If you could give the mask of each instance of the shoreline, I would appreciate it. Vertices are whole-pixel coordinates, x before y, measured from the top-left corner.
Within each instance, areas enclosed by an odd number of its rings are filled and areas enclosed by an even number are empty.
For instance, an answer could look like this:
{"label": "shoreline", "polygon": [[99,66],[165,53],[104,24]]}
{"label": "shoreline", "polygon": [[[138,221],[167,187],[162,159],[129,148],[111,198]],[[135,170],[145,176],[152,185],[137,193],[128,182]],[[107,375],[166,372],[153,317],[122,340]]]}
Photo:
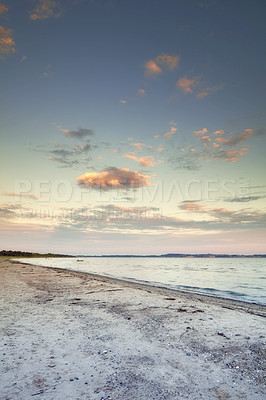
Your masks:
{"label": "shoreline", "polygon": [[266,305],[258,303],[252,303],[239,300],[212,295],[199,293],[191,291],[187,291],[180,289],[175,289],[169,288],[162,286],[155,286],[151,284],[136,281],[127,279],[111,277],[108,276],[79,271],[74,271],[69,269],[58,267],[51,267],[32,264],[26,262],[20,261],[13,261],[12,258],[9,258],[10,262],[18,263],[20,264],[38,267],[54,270],[66,271],[74,276],[83,275],[88,276],[92,278],[101,280],[106,282],[121,283],[125,286],[129,285],[136,288],[145,290],[149,290],[153,293],[182,297],[186,299],[193,299],[204,302],[219,305],[225,308],[242,310],[248,312],[252,314],[261,316],[266,318]]}
{"label": "shoreline", "polygon": [[39,400],[70,400],[74,399],[87,400],[232,400],[265,400],[265,323],[260,306],[199,295],[176,291],[63,269],[24,264],[5,259],[0,261],[1,290],[0,303],[1,320],[0,353],[0,397],[4,399],[20,400],[34,397]]}

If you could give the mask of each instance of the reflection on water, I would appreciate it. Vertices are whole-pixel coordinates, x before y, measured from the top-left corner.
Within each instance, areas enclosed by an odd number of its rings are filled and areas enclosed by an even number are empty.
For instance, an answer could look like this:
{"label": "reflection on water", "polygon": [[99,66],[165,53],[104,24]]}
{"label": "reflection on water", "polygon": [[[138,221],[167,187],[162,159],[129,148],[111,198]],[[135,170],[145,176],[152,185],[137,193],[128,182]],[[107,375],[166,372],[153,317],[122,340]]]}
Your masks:
{"label": "reflection on water", "polygon": [[249,302],[256,302],[262,304],[266,304],[265,267],[266,259],[261,258],[238,258],[234,259],[218,258],[133,258],[114,257],[110,258],[100,257],[78,258],[84,262],[77,262],[77,258],[22,259],[24,262],[51,267],[55,267],[64,268],[77,271],[92,273],[124,279],[149,283],[158,286],[165,286],[174,289],[182,289],[190,291],[235,299],[240,299]]}

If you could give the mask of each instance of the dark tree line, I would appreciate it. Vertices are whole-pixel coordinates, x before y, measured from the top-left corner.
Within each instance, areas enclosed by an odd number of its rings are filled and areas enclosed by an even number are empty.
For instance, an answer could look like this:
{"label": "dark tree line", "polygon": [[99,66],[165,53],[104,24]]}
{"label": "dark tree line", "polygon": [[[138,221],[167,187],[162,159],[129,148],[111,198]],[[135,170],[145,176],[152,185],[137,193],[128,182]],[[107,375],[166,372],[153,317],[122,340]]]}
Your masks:
{"label": "dark tree line", "polygon": [[49,253],[42,254],[38,253],[19,251],[7,250],[4,250],[0,251],[0,256],[11,257],[52,257],[72,257],[68,255],[57,254]]}

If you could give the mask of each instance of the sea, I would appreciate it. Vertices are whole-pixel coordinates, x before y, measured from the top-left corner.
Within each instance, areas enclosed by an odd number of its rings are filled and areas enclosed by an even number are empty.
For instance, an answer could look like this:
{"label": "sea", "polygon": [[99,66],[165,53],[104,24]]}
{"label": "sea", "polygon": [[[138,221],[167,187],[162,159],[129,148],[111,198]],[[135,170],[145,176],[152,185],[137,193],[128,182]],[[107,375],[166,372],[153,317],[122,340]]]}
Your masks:
{"label": "sea", "polygon": [[156,286],[219,297],[266,305],[266,258],[189,258],[167,257],[70,257],[66,258],[28,258],[18,259],[19,261],[41,266],[57,268],[96,274],[104,276]]}

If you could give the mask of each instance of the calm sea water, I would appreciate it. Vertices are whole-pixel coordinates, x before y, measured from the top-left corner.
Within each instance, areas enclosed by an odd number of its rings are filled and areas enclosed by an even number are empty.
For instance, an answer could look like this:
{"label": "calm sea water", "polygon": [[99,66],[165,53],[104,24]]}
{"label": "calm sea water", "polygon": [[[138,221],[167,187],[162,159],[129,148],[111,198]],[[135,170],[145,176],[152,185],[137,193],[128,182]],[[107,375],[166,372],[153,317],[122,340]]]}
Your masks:
{"label": "calm sea water", "polygon": [[221,259],[215,258],[128,258],[124,257],[110,258],[82,258],[57,258],[23,259],[22,262],[26,262],[34,265],[63,268],[71,270],[92,273],[137,282],[147,283],[154,286],[162,286],[173,289],[180,289],[188,291],[220,297],[258,303],[266,305],[266,277],[265,275],[266,259],[260,258],[225,258]]}

